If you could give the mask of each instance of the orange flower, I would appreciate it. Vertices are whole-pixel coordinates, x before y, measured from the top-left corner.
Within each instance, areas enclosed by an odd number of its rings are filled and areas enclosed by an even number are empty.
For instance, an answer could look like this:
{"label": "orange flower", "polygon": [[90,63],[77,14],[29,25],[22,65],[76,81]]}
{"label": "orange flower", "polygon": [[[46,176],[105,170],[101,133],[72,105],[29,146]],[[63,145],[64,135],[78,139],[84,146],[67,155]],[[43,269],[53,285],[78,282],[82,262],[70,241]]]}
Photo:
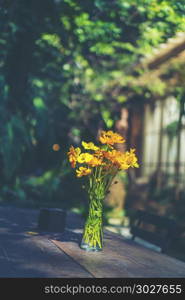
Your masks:
{"label": "orange flower", "polygon": [[106,158],[111,161],[111,163],[119,169],[122,170],[126,170],[131,167],[135,167],[138,168],[139,166],[137,162],[137,158],[134,152],[135,152],[135,149],[131,149],[130,152],[128,151],[125,153],[123,153],[119,151],[115,150],[109,151],[105,153],[104,154],[105,158]]}
{"label": "orange flower", "polygon": [[102,165],[102,160],[97,158],[98,157],[93,157],[92,160],[89,161],[88,164],[89,165],[93,167],[99,166]]}
{"label": "orange flower", "polygon": [[107,151],[99,148],[96,152],[95,150],[94,156],[100,159],[103,159],[104,155],[104,153],[108,152]]}
{"label": "orange flower", "polygon": [[78,171],[78,168],[76,171],[77,177],[80,177],[88,175],[92,172],[92,170],[88,168],[82,167],[80,167]]}
{"label": "orange flower", "polygon": [[121,152],[116,150],[111,150],[113,151],[109,151],[104,153],[104,157],[108,159],[111,163],[119,168],[120,166],[120,159],[122,155],[122,153]]}
{"label": "orange flower", "polygon": [[76,149],[72,146],[71,145],[70,150],[67,154],[69,158],[69,160],[71,164],[72,168],[75,168],[77,160],[81,152],[81,149],[80,148],[76,148]]}
{"label": "orange flower", "polygon": [[124,169],[128,169],[130,167],[134,168],[132,167],[134,167],[138,168],[139,166],[138,162],[136,161],[138,160],[135,154],[135,149],[130,149],[130,153],[128,150],[125,154],[124,152],[124,156],[121,164],[121,168]]}
{"label": "orange flower", "polygon": [[113,145],[117,143],[124,143],[125,141],[122,136],[118,134],[113,132],[114,131],[106,131],[108,132],[102,131],[100,137],[99,136],[99,141],[103,144]]}
{"label": "orange flower", "polygon": [[[118,172],[120,170],[126,170],[131,167],[139,167],[135,153],[135,149],[130,149],[130,151],[123,153],[113,148],[113,145],[117,143],[124,143],[125,141],[122,136],[112,131],[102,131],[99,139],[101,143],[106,145],[99,147],[94,144],[95,143],[90,142],[86,143],[87,142],[82,141],[82,145],[85,149],[94,151],[92,152],[87,152],[81,153],[81,148],[75,148],[71,146],[67,154],[69,158],[72,168],[75,168],[77,163],[81,164],[85,164],[85,166],[81,167],[76,171],[77,177],[79,177],[91,174],[94,170],[92,168],[101,166],[100,171],[109,174]],[[54,151],[58,151],[60,148],[58,144],[54,144],[53,147]]]}

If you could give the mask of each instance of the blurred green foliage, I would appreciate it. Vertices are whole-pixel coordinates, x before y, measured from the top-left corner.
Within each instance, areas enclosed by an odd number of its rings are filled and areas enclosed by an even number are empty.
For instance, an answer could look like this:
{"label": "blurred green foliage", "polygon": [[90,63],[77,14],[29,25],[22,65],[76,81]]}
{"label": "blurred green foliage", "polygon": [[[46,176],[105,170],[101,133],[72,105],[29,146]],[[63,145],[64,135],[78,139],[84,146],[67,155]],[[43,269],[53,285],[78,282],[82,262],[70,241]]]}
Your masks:
{"label": "blurred green foliage", "polygon": [[[136,94],[144,95],[147,89],[139,87],[134,83],[132,71],[134,66],[142,56],[151,52],[152,48],[165,41],[176,33],[185,29],[185,5],[183,0],[176,1],[120,0],[85,0],[43,0],[19,0],[13,1],[1,1],[0,12],[0,110],[0,173],[1,177],[0,184],[1,199],[18,199],[22,201],[32,201],[38,205],[52,205],[59,204],[66,207],[77,206],[80,201],[84,205],[80,191],[79,184],[72,174],[66,159],[66,151],[71,143],[78,145],[81,139],[91,140],[95,137],[99,127],[112,128],[119,117],[120,108]],[[159,88],[158,84],[148,90],[149,96]],[[61,147],[58,152],[54,151],[51,146],[56,143]]]}

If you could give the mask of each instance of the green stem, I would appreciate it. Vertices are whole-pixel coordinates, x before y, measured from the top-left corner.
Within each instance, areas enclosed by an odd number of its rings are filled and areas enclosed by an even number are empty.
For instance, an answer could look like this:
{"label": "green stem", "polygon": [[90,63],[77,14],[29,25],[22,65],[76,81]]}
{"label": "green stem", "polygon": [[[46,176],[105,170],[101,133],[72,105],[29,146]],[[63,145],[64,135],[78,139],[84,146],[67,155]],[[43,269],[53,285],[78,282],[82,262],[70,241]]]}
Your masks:
{"label": "green stem", "polygon": [[97,249],[102,249],[103,236],[102,223],[102,208],[103,204],[102,204],[105,193],[104,190],[104,185],[100,182],[96,182],[93,187],[89,189],[89,213],[85,226],[83,236],[83,242],[89,245],[89,248]]}

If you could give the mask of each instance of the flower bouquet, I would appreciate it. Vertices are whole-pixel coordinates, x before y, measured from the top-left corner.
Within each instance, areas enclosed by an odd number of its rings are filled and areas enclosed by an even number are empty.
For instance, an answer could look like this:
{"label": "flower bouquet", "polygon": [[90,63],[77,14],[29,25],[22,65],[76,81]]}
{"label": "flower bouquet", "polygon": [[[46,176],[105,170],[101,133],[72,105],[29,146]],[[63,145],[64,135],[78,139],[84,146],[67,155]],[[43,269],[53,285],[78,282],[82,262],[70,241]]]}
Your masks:
{"label": "flower bouquet", "polygon": [[81,244],[81,248],[90,251],[98,251],[102,250],[103,244],[103,226],[102,221],[103,205],[103,201],[118,171],[122,170],[126,170],[131,167],[139,167],[135,153],[135,149],[131,149],[123,153],[115,149],[116,144],[124,143],[125,141],[122,136],[111,131],[102,131],[99,137],[99,146],[91,142],[82,142],[83,151],[80,147],[75,148],[71,146],[67,154],[72,168],[76,168],[76,176],[79,178],[86,175],[88,179],[86,186],[89,200],[89,213],[84,228],[83,236]]}

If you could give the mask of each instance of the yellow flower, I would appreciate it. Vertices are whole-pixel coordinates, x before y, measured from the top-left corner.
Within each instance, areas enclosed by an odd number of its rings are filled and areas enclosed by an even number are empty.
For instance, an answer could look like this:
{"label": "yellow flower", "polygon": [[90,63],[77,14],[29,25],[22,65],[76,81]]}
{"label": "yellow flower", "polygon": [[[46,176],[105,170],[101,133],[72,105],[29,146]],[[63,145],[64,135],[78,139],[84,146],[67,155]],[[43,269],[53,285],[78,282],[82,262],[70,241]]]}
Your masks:
{"label": "yellow flower", "polygon": [[78,157],[77,161],[80,163],[88,163],[93,159],[93,155],[88,153],[81,153]]}
{"label": "yellow flower", "polygon": [[99,148],[96,152],[95,150],[95,153],[93,155],[98,158],[101,159],[105,158],[104,157],[104,153],[108,152],[107,151]]}
{"label": "yellow flower", "polygon": [[83,141],[82,142],[82,147],[83,145],[84,149],[89,150],[94,150],[95,151],[99,149],[99,147],[95,146],[94,143],[91,142],[87,143]]}
{"label": "yellow flower", "polygon": [[118,134],[113,132],[114,131],[106,131],[108,132],[102,131],[100,137],[99,136],[99,141],[103,144],[113,145],[117,143],[124,143],[125,141],[122,136]]}
{"label": "yellow flower", "polygon": [[93,157],[92,160],[89,161],[88,164],[89,165],[93,167],[99,166],[102,165],[102,160],[97,158],[98,157]]}
{"label": "yellow flower", "polygon": [[135,167],[138,168],[139,166],[139,164],[137,162],[137,158],[134,152],[135,152],[135,149],[131,149],[130,152],[128,150],[127,152],[122,154],[123,155],[119,158],[120,168],[122,170],[126,170],[131,167]]}
{"label": "yellow flower", "polygon": [[78,171],[78,169],[76,170],[77,176],[78,177],[80,177],[88,175],[92,172],[91,169],[83,167],[80,167]]}
{"label": "yellow flower", "polygon": [[119,169],[120,165],[120,161],[122,154],[121,152],[116,150],[111,150],[113,151],[109,151],[104,153],[104,157],[108,159],[108,160],[112,162],[112,164],[118,167]]}
{"label": "yellow flower", "polygon": [[125,154],[125,160],[126,164],[130,167],[134,167],[138,168],[139,166],[138,162],[136,161],[138,160],[135,154],[135,149],[130,149],[130,152],[127,151]]}
{"label": "yellow flower", "polygon": [[122,170],[126,170],[131,167],[135,167],[138,168],[139,166],[137,162],[137,158],[135,154],[135,149],[131,149],[130,152],[128,151],[125,153],[123,153],[119,151],[115,150],[109,151],[104,153],[105,158],[106,158],[115,166],[119,169]]}
{"label": "yellow flower", "polygon": [[72,146],[71,145],[70,150],[67,154],[69,158],[69,160],[71,164],[72,168],[75,168],[77,160],[81,152],[81,149],[79,148],[75,148]]}

